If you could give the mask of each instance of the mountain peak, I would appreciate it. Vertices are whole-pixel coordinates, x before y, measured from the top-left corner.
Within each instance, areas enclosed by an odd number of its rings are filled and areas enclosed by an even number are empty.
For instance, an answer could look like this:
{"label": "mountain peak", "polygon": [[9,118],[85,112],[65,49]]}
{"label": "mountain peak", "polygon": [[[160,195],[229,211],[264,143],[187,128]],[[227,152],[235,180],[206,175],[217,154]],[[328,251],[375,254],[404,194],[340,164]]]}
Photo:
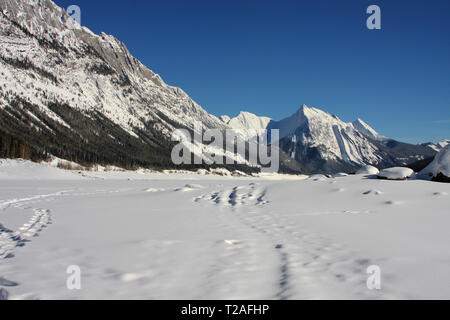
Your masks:
{"label": "mountain peak", "polygon": [[362,119],[358,118],[357,120],[352,123],[353,127],[358,131],[367,137],[371,139],[380,141],[384,140],[388,139],[387,138],[381,135],[374,129],[364,121]]}
{"label": "mountain peak", "polygon": [[272,119],[265,117],[261,117],[249,112],[245,111],[241,111],[237,117],[233,118],[228,117],[230,116],[221,116],[221,120],[234,129],[240,129],[249,130],[247,129],[261,130],[265,129]]}
{"label": "mountain peak", "polygon": [[314,109],[309,107],[305,104],[302,104],[300,108],[298,109],[297,113],[301,114],[305,114],[305,112],[307,112],[312,109]]}

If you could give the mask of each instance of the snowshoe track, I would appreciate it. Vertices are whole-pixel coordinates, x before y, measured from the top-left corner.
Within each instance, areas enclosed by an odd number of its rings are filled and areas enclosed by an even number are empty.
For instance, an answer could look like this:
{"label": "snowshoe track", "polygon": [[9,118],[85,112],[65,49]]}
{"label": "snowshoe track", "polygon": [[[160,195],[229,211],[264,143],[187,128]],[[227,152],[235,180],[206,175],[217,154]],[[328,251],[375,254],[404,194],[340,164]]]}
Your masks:
{"label": "snowshoe track", "polygon": [[0,259],[5,259],[14,257],[14,253],[15,249],[25,246],[33,237],[38,237],[43,230],[52,223],[53,219],[50,210],[46,209],[33,209],[34,213],[30,220],[21,226],[18,231],[15,232],[7,228],[0,224]]}
{"label": "snowshoe track", "polygon": [[[355,253],[348,250],[345,246],[336,243],[324,236],[292,227],[288,216],[281,213],[267,211],[271,208],[260,209],[271,203],[268,200],[268,188],[262,188],[259,184],[253,183],[245,186],[236,186],[230,189],[221,190],[194,198],[194,202],[217,206],[224,210],[231,210],[240,223],[263,237],[264,241],[260,241],[261,245],[271,245],[273,253],[278,256],[279,264],[277,280],[278,288],[272,298],[281,300],[294,299],[312,299],[322,297],[324,293],[330,292],[330,298],[338,298],[329,287],[348,286],[353,292],[355,297],[362,298],[374,298],[373,292],[367,290],[366,283],[367,276],[366,268],[374,262],[365,257],[360,257]],[[318,212],[300,215],[332,214],[330,212]],[[371,212],[340,211],[335,213],[369,213]],[[248,241],[242,240],[237,242],[242,249]]]}

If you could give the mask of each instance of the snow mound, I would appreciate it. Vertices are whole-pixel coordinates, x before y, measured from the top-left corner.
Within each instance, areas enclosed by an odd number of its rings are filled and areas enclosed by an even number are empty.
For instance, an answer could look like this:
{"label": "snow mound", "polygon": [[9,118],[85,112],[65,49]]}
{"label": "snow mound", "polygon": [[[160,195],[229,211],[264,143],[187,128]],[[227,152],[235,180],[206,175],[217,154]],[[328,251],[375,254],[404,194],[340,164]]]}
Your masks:
{"label": "snow mound", "polygon": [[379,180],[380,179],[395,180],[405,180],[412,176],[414,173],[413,169],[402,167],[393,167],[395,168],[390,168],[382,170],[378,175]]}
{"label": "snow mound", "polygon": [[441,173],[447,177],[450,177],[450,145],[446,145],[436,156],[432,163],[422,171],[421,172],[420,174],[423,175],[435,177],[440,173]]}
{"label": "snow mound", "polygon": [[357,171],[356,174],[361,175],[376,175],[380,173],[380,171],[375,167],[370,165],[366,165]]}
{"label": "snow mound", "polygon": [[342,173],[338,173],[332,176],[336,178],[343,177],[347,177],[348,175],[349,174],[345,173],[340,172]]}

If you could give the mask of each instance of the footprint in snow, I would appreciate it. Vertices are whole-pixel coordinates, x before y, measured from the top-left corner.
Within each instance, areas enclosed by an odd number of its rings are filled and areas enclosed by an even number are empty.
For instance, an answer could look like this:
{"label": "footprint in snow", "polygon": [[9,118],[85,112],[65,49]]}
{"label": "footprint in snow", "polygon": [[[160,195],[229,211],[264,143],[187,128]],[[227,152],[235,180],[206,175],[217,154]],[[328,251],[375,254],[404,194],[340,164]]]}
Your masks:
{"label": "footprint in snow", "polygon": [[203,189],[203,186],[199,185],[192,184],[188,184],[181,188],[177,188],[173,191],[178,192],[186,192],[201,189]]}
{"label": "footprint in snow", "polygon": [[0,277],[0,286],[11,287],[18,286],[18,283],[13,281],[8,280],[2,277]]}
{"label": "footprint in snow", "polygon": [[1,300],[5,301],[8,300],[9,295],[8,291],[4,290],[6,289],[0,288],[0,302]]}
{"label": "footprint in snow", "polygon": [[368,191],[363,193],[363,195],[380,195],[385,194],[381,191],[377,190],[370,190]]}
{"label": "footprint in snow", "polygon": [[388,205],[400,205],[404,203],[400,201],[399,201],[386,201],[385,204]]}

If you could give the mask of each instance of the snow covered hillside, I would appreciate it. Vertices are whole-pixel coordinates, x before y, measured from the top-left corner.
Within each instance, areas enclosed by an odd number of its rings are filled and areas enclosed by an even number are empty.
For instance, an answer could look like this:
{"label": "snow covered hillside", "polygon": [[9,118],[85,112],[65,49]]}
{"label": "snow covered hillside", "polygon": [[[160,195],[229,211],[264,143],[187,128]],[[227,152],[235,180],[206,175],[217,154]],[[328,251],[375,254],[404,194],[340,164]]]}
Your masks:
{"label": "snow covered hillside", "polygon": [[[239,178],[185,174],[85,172],[85,176],[28,162],[4,161],[0,164],[0,290],[8,299],[334,299],[450,299],[449,217],[450,185],[417,180],[403,181],[382,181],[360,175],[329,178],[316,176],[309,178],[292,176],[288,181],[269,174],[264,178]],[[378,266],[381,271],[381,290],[370,290],[366,287],[368,266]],[[66,272],[69,266],[78,266],[81,271],[81,290],[68,290],[66,283],[69,276]],[[34,173],[20,178],[20,172]]]}
{"label": "snow covered hillside", "polygon": [[[19,2],[15,0],[0,0],[0,7],[2,11],[0,23],[1,29],[1,68],[7,81],[3,85],[3,92],[7,92],[10,99],[14,96],[19,95],[37,105],[50,114],[53,113],[47,107],[48,101],[57,101],[82,110],[98,110],[132,134],[136,128],[144,129],[147,122],[157,120],[162,131],[167,134],[173,128],[170,121],[192,128],[193,120],[200,120],[208,127],[224,127],[218,119],[206,112],[179,88],[171,87],[164,83],[160,76],[154,73],[130,54],[125,45],[111,35],[102,34],[96,35],[86,28],[80,26],[68,16],[66,12],[51,1],[24,0]],[[28,62],[31,70],[25,70],[11,64],[9,58]],[[3,96],[3,105],[7,100]]]}

